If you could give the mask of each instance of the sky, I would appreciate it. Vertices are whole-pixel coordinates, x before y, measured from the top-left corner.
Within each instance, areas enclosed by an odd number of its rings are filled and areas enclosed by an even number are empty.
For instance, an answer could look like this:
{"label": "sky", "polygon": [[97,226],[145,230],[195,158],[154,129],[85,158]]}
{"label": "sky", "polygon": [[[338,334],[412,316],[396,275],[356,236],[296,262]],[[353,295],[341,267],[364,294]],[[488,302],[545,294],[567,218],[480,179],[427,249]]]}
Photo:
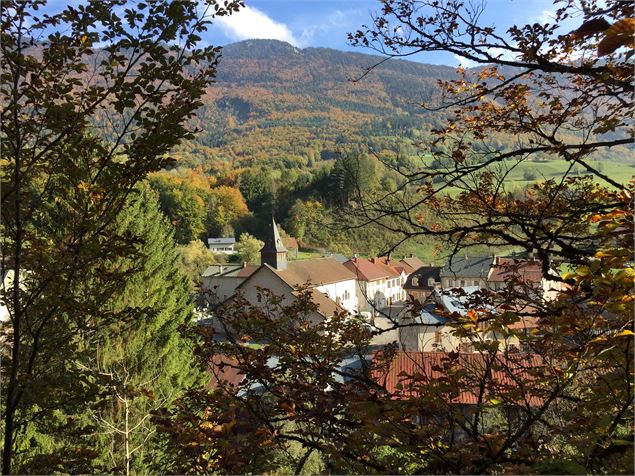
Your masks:
{"label": "sky", "polygon": [[[324,47],[368,53],[374,52],[363,48],[352,48],[347,41],[347,33],[359,29],[362,25],[370,22],[373,14],[381,9],[379,0],[247,0],[245,8],[236,14],[217,20],[205,37],[210,43],[222,45],[237,41],[256,38],[276,39],[285,41],[301,48],[310,47]],[[507,29],[510,25],[522,23],[548,22],[555,10],[552,0],[488,0],[483,19],[495,27]],[[460,63],[458,59],[447,53],[430,53],[409,59],[426,63],[456,66]]]}
{"label": "sky", "polygon": [[[299,48],[314,47],[323,47],[374,54],[372,50],[359,47],[353,48],[347,43],[347,32],[353,32],[372,21],[373,14],[381,10],[381,2],[377,0],[245,0],[246,6],[240,11],[228,17],[218,17],[208,31],[202,35],[206,43],[221,46],[238,41],[258,38],[283,40]],[[555,8],[552,0],[484,0],[487,5],[480,24],[486,23],[504,31],[512,24],[543,23],[552,21]],[[455,66],[461,63],[466,67],[474,66],[445,52],[433,52],[408,57],[408,59],[425,63]],[[54,11],[69,4],[78,4],[87,0],[50,0],[44,9]],[[577,18],[562,26],[560,32],[569,32],[581,24]],[[479,2],[483,0],[465,0]]]}

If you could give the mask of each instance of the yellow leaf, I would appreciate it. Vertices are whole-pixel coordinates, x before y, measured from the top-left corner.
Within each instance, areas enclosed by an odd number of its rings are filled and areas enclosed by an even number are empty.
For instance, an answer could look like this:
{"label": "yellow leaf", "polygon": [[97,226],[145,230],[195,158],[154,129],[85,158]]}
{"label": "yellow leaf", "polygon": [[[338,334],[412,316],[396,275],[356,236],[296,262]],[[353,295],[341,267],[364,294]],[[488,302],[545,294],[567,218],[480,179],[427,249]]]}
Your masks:
{"label": "yellow leaf", "polygon": [[630,336],[635,336],[635,334],[633,331],[626,329],[622,331],[615,335],[615,337]]}

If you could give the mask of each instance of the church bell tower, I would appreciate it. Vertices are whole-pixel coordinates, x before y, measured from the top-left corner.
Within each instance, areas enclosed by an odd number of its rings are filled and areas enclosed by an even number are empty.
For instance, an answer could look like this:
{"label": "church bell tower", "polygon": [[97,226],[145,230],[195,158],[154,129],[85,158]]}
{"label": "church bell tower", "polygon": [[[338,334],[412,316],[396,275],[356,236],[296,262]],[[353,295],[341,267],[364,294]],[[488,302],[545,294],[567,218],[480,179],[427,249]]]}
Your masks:
{"label": "church bell tower", "polygon": [[261,256],[261,264],[267,264],[277,270],[283,270],[287,269],[287,250],[283,244],[276,225],[275,221],[272,217],[264,247],[260,250]]}

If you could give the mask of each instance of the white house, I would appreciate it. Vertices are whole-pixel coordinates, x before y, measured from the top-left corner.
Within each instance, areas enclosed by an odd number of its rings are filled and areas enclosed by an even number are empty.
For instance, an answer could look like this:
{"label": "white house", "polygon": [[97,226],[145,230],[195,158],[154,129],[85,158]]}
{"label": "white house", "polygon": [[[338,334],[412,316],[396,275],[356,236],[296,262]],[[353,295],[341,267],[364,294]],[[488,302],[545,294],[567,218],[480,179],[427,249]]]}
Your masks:
{"label": "white house", "polygon": [[231,254],[235,253],[235,248],[236,240],[232,237],[227,238],[208,238],[208,246],[209,250],[216,253]]}
{"label": "white house", "polygon": [[390,304],[393,290],[392,284],[397,279],[397,273],[376,265],[373,260],[362,258],[354,257],[343,264],[348,270],[355,274],[356,280],[356,291],[358,310],[362,312],[372,312],[373,314]]}
{"label": "white house", "polygon": [[202,276],[202,297],[206,300],[207,304],[214,306],[223,302],[233,295],[240,284],[241,284],[258,269],[259,266],[243,263],[241,264],[215,264],[208,267],[204,272]]}
{"label": "white house", "polygon": [[305,288],[311,292],[313,301],[318,305],[318,318],[327,318],[339,311],[346,311],[352,314],[357,314],[356,276],[338,261],[332,258],[320,258],[287,262],[287,251],[283,244],[273,219],[269,231],[269,235],[261,252],[261,265],[245,280],[235,289],[252,305],[266,305],[261,289],[270,290],[273,294],[282,298],[284,302],[292,303],[297,297],[298,289]]}

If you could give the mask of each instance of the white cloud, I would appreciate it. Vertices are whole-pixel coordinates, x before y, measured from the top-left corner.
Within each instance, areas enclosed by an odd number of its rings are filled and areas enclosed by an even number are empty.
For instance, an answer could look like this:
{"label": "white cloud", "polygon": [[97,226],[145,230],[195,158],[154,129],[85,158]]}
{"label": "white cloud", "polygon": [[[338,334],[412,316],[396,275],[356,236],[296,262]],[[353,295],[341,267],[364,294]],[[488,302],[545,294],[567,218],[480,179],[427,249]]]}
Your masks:
{"label": "white cloud", "polygon": [[353,29],[357,22],[356,15],[359,15],[359,10],[351,9],[344,11],[337,9],[327,15],[306,17],[301,17],[300,21],[296,22],[295,31],[301,31],[299,39],[299,46],[303,47],[311,45],[315,43],[317,37],[339,36],[345,39],[347,30]]}
{"label": "white cloud", "polygon": [[295,46],[299,46],[299,42],[285,23],[277,22],[268,16],[263,12],[253,7],[245,6],[236,13],[229,16],[216,18],[216,22],[226,35],[230,38],[235,40],[258,39],[275,39],[287,42]]}
{"label": "white cloud", "polygon": [[537,22],[543,25],[548,23],[552,25],[556,22],[556,15],[555,11],[547,10],[543,10],[541,14],[538,16],[538,20]]}
{"label": "white cloud", "polygon": [[477,62],[464,58],[459,55],[453,53],[453,57],[457,60],[458,64],[464,67],[465,68],[470,68],[480,65]]}

